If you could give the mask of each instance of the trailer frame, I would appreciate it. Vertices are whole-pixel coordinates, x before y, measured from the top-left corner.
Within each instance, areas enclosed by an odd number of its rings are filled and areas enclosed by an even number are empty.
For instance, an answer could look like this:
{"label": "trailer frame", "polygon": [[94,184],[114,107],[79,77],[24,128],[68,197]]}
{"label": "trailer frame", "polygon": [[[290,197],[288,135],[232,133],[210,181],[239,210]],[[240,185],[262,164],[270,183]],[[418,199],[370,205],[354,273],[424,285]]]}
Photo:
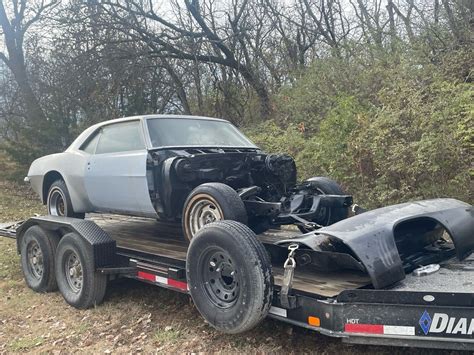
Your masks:
{"label": "trailer frame", "polygon": [[[474,257],[470,257],[461,262],[451,259],[442,265],[444,273],[436,273],[425,277],[431,287],[417,286],[421,278],[411,275],[407,276],[407,280],[393,287],[379,290],[363,287],[356,289],[346,289],[334,296],[327,296],[294,288],[290,290],[294,300],[294,307],[283,307],[280,298],[281,285],[275,285],[272,304],[268,316],[281,321],[313,330],[325,335],[338,338],[347,343],[417,347],[462,350],[474,350],[474,287],[467,280],[472,279],[474,268]],[[111,279],[118,277],[128,277],[183,293],[189,293],[186,278],[186,262],[181,258],[171,257],[115,244],[114,236],[110,235],[92,220],[80,220],[72,218],[47,216],[39,216],[20,222],[0,226],[0,236],[20,239],[27,228],[34,225],[59,233],[73,230],[95,245],[94,242],[107,240],[109,250],[98,249],[95,268],[100,273]],[[449,278],[454,285],[463,282],[459,287],[444,286]],[[87,224],[88,228],[77,227]]]}

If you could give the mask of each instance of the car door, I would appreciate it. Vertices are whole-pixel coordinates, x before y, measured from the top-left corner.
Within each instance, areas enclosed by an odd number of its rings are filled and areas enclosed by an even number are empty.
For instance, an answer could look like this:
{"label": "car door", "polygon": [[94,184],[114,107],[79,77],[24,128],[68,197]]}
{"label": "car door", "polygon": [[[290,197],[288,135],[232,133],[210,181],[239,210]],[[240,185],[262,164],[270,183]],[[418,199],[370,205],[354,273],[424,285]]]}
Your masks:
{"label": "car door", "polygon": [[145,146],[140,119],[131,121],[120,122],[107,125],[101,128],[94,153],[89,156],[87,162],[84,181],[89,200],[96,211],[128,214],[149,217],[158,217],[151,202],[148,187],[146,172],[147,151]]}

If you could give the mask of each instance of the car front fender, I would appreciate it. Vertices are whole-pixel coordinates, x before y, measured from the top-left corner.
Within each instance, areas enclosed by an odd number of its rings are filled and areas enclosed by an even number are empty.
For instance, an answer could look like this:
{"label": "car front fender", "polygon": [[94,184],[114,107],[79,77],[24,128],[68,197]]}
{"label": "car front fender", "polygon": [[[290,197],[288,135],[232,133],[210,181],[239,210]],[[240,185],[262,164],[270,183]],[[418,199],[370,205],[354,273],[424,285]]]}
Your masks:
{"label": "car front fender", "polygon": [[324,235],[338,240],[345,244],[359,259],[364,266],[372,281],[374,288],[382,288],[388,286],[405,278],[405,274],[395,239],[395,229],[403,223],[429,219],[442,225],[450,235],[455,247],[457,257],[461,260],[470,255],[474,249],[474,207],[468,204],[454,199],[445,198],[419,201],[389,206],[369,211],[346,219],[329,226],[293,239],[279,241],[278,244],[291,243],[298,243],[312,249],[317,250],[315,235]]}

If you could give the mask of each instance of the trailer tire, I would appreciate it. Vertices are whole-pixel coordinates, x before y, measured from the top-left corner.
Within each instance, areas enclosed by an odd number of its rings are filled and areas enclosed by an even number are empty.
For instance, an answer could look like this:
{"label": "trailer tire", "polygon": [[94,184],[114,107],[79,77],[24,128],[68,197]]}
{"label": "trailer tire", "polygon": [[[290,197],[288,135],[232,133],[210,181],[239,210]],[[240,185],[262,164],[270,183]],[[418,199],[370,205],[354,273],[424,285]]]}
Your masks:
{"label": "trailer tire", "polygon": [[245,206],[242,200],[236,191],[228,185],[221,183],[205,183],[196,187],[187,198],[184,204],[182,216],[182,228],[186,239],[190,241],[194,236],[205,224],[221,220],[232,220],[246,224],[248,220]]}
{"label": "trailer tire", "polygon": [[[345,193],[340,185],[335,181],[326,177],[312,177],[307,180],[312,186],[317,189],[319,193],[329,195],[345,195]],[[325,217],[325,221],[314,221],[323,225],[329,225],[344,219],[348,217],[349,209],[346,207],[341,207],[339,208],[330,208],[328,212],[329,212],[329,216]]]}
{"label": "trailer tire", "polygon": [[95,271],[94,257],[92,251],[91,246],[82,238],[77,234],[72,232],[63,236],[58,246],[56,257],[55,273],[59,289],[66,302],[72,306],[79,309],[86,309],[101,303],[105,294],[107,283],[107,277]]}
{"label": "trailer tire", "polygon": [[57,290],[57,285],[55,275],[55,254],[59,241],[59,237],[51,232],[46,231],[39,226],[35,225],[28,228],[22,236],[20,242],[21,265],[24,277],[28,287],[37,292],[51,292]]}
{"label": "trailer tire", "polygon": [[238,222],[226,220],[211,223],[203,227],[191,241],[188,251],[186,265],[188,288],[197,309],[210,325],[222,332],[234,334],[245,332],[253,328],[266,317],[272,304],[273,290],[273,282],[269,255],[263,245],[257,238],[250,228]]}
{"label": "trailer tire", "polygon": [[65,182],[60,179],[53,182],[49,188],[47,198],[47,209],[49,215],[70,217],[84,219],[85,215],[84,213],[75,213],[73,209],[72,203],[68,189]]}

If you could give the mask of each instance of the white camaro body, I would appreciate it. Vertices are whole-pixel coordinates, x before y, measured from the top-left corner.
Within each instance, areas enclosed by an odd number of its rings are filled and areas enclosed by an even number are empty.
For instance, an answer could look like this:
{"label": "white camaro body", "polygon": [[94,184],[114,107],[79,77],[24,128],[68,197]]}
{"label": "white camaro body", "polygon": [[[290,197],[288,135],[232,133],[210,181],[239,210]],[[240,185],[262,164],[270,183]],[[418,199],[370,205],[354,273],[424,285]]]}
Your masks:
{"label": "white camaro body", "polygon": [[[152,203],[149,192],[146,166],[147,162],[148,150],[152,148],[146,120],[160,118],[183,118],[222,121],[228,123],[224,120],[192,116],[162,115],[147,115],[111,120],[94,125],[85,130],[64,152],[41,157],[33,162],[25,179],[39,195],[44,203],[47,203],[49,187],[53,181],[60,179],[64,180],[69,192],[74,213],[95,212],[115,213],[155,218],[159,217]],[[111,131],[121,126],[120,131],[112,132],[115,136],[107,141],[108,149],[101,149],[102,142],[107,139],[107,132]],[[113,148],[120,145],[120,149]]]}
{"label": "white camaro body", "polygon": [[[103,122],[90,127],[83,132],[64,152],[50,155],[35,160],[31,165],[27,177],[35,191],[41,196],[43,203],[46,203],[48,191],[45,187],[45,179],[54,179],[60,176],[64,180],[69,191],[74,212],[88,212],[93,211],[132,214],[148,217],[158,217],[151,203],[149,195],[146,172],[147,150],[149,146],[144,117],[131,117]],[[142,149],[120,152],[112,152],[100,154],[91,154],[84,149],[84,144],[95,134],[104,127],[119,123],[128,123],[133,125],[137,124],[143,145]]]}

